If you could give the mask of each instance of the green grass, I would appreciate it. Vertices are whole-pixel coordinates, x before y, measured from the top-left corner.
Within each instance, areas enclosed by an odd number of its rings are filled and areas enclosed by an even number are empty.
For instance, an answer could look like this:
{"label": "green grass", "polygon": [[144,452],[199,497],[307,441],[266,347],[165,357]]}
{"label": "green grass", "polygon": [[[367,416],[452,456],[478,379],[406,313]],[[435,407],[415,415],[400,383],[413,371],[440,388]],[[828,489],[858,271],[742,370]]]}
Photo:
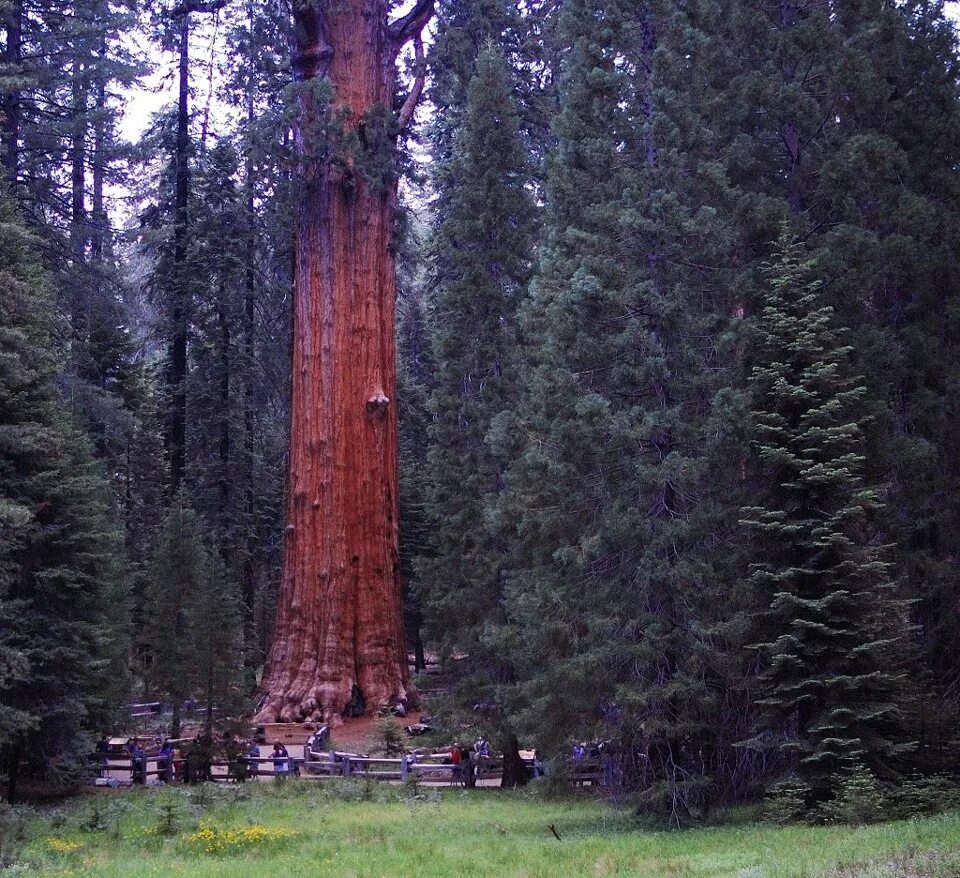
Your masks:
{"label": "green grass", "polygon": [[[546,802],[526,794],[495,791],[421,790],[417,797],[397,787],[308,781],[215,788],[146,790],[84,796],[56,813],[28,818],[14,868],[0,874],[113,878],[214,878],[286,878],[334,876],[346,878],[500,878],[576,876],[679,876],[683,878],[799,878],[861,876],[960,876],[960,815],[864,827],[774,827],[748,824],[667,833],[639,828],[629,814],[588,798]],[[207,853],[210,835],[221,840],[229,852]],[[251,826],[292,833],[280,838]],[[558,841],[550,831],[551,823],[562,838]]]}

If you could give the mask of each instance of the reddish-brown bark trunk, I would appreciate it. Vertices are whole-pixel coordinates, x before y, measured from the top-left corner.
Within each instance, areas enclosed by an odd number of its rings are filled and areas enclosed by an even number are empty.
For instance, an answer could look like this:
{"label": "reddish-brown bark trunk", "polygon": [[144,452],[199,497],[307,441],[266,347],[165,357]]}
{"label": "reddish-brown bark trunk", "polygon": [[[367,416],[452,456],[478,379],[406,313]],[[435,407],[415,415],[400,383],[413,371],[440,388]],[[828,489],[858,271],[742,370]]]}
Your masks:
{"label": "reddish-brown bark trunk", "polygon": [[[397,426],[394,329],[395,275],[391,244],[396,185],[372,187],[346,157],[317,156],[318,146],[311,143],[321,111],[310,89],[302,96],[301,193],[297,222],[294,305],[292,405],[286,541],[276,628],[261,689],[265,698],[258,717],[265,721],[337,720],[359,687],[367,710],[411,696],[403,632],[398,557]],[[388,28],[386,0],[317,0],[312,4],[296,4],[298,72],[304,81],[327,74],[333,89],[333,118],[365,143],[363,121],[391,109],[394,97],[397,39]]]}

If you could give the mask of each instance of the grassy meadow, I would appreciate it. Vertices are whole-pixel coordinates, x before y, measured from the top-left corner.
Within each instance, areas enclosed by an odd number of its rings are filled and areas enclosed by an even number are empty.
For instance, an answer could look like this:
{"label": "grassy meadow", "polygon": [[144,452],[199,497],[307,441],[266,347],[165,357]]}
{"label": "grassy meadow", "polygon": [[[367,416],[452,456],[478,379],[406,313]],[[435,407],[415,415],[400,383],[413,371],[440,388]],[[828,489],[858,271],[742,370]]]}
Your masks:
{"label": "grassy meadow", "polygon": [[520,792],[407,789],[370,783],[292,781],[281,784],[143,790],[85,795],[55,811],[28,815],[4,830],[4,855],[14,861],[0,875],[118,878],[300,878],[401,878],[556,878],[560,876],[635,876],[639,878],[776,878],[929,876],[947,878],[960,875],[960,814],[864,827],[776,827],[747,822],[675,832],[653,831],[638,826],[629,813],[585,797],[555,801]]}

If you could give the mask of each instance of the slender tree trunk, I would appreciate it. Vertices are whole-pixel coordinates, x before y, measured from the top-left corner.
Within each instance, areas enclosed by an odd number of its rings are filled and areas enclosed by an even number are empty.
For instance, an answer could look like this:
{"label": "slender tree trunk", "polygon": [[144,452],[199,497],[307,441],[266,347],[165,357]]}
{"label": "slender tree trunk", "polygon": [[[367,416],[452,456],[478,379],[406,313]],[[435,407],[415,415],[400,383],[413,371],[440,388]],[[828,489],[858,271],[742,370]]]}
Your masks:
{"label": "slender tree trunk", "polygon": [[71,171],[71,250],[76,264],[82,264],[85,258],[87,237],[85,192],[86,172],[87,96],[86,72],[80,59],[75,56],[72,77],[71,140],[70,149]]}
{"label": "slender tree trunk", "polygon": [[[3,156],[5,175],[9,185],[15,185],[18,177],[19,161],[19,144],[21,105],[20,100],[20,89],[11,86],[5,93],[2,105],[3,116],[2,120]],[[22,0],[16,0],[8,7],[5,18],[6,44],[4,55],[4,63],[9,74],[16,75],[20,72],[22,63],[22,34],[24,7]]]}
{"label": "slender tree trunk", "polygon": [[170,732],[171,739],[179,739],[181,734],[181,700],[178,695],[173,698]]}
{"label": "slender tree trunk", "polygon": [[423,622],[422,613],[418,604],[414,612],[413,625],[414,653],[414,668],[416,673],[422,673],[426,668],[425,650],[422,635],[422,630]]}
{"label": "slender tree trunk", "polygon": [[214,687],[214,678],[213,665],[212,661],[208,669],[207,682],[207,701],[205,715],[205,729],[204,734],[208,741],[212,744],[213,739],[214,721],[214,707],[213,703]]}
{"label": "slender tree trunk", "polygon": [[218,325],[220,337],[219,368],[219,386],[220,418],[218,446],[220,508],[219,512],[222,536],[220,550],[226,569],[233,573],[235,531],[232,526],[235,519],[232,484],[231,397],[232,364],[230,354],[231,343],[230,310],[229,294],[225,282],[222,281],[218,306]]}
{"label": "slender tree trunk", "polygon": [[210,43],[210,53],[207,68],[207,94],[203,109],[200,138],[200,157],[205,156],[209,129],[210,113],[214,91],[214,82],[216,47],[217,37],[219,30],[219,9],[214,11],[214,31]]}
{"label": "slender tree trunk", "polygon": [[83,36],[78,36],[79,45],[74,48],[71,78],[72,98],[70,144],[71,182],[71,205],[70,246],[73,264],[72,288],[70,294],[70,311],[74,364],[75,368],[81,368],[79,360],[89,328],[89,311],[90,307],[88,279],[85,275],[87,237],[86,195],[86,162],[87,110],[88,90],[86,66],[83,57]]}
{"label": "slender tree trunk", "polygon": [[174,261],[170,336],[168,358],[168,383],[170,395],[166,441],[169,464],[169,490],[171,499],[177,496],[181,484],[185,463],[186,382],[187,364],[188,279],[186,266],[189,178],[188,152],[189,148],[189,50],[190,14],[185,12],[181,17],[178,82],[179,86],[177,135],[175,149]]}
{"label": "slender tree trunk", "polygon": [[18,735],[9,746],[7,766],[8,771],[6,796],[8,803],[13,804],[17,801],[18,783],[23,753],[23,738]]}
{"label": "slender tree trunk", "polygon": [[[397,182],[373,185],[356,165],[377,148],[375,120],[390,115],[395,95],[395,56],[405,34],[387,28],[387,0],[323,0],[315,4],[297,4],[297,73],[304,82],[327,75],[333,88],[333,108],[320,107],[315,89],[301,91],[301,195],[296,223],[292,404],[286,540],[276,628],[262,687],[261,721],[339,720],[357,686],[369,712],[391,701],[411,699],[403,629],[398,545],[397,414],[395,398],[395,273],[391,245]],[[358,156],[317,156],[322,146],[315,132],[324,119],[336,119],[355,132],[363,150]]]}
{"label": "slender tree trunk", "polygon": [[107,219],[104,198],[104,188],[106,169],[107,139],[106,74],[101,68],[106,64],[107,55],[106,42],[103,38],[100,46],[94,90],[93,145],[92,168],[92,188],[90,242],[90,260],[99,267],[103,263],[107,228]]}
{"label": "slender tree trunk", "polygon": [[244,280],[244,380],[243,384],[244,406],[244,463],[246,479],[245,494],[245,540],[241,587],[243,599],[244,633],[249,655],[254,654],[253,646],[257,643],[254,610],[256,599],[256,580],[254,567],[256,502],[254,487],[254,413],[253,376],[255,359],[256,247],[254,168],[253,157],[253,127],[255,120],[254,88],[255,82],[254,8],[251,1],[247,8],[248,26],[249,30],[246,91],[247,141],[245,149],[246,244]]}

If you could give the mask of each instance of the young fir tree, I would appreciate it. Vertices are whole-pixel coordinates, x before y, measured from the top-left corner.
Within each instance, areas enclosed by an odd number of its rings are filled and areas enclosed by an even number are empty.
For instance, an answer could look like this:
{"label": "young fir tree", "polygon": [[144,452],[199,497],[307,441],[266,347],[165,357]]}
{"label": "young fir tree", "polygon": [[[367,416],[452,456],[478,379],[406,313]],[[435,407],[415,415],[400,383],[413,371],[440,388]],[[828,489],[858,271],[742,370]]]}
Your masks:
{"label": "young fir tree", "polygon": [[[476,72],[469,84],[464,119],[450,159],[450,175],[458,184],[449,193],[432,242],[432,288],[428,292],[435,372],[428,407],[432,414],[425,474],[430,553],[419,561],[419,590],[429,631],[447,654],[469,654],[470,685],[486,686],[496,678],[504,657],[491,654],[482,641],[485,627],[502,616],[502,541],[490,528],[485,513],[502,487],[502,464],[485,441],[492,417],[507,407],[517,389],[514,350],[515,315],[528,280],[533,244],[533,208],[528,187],[529,174],[519,130],[511,74],[500,52],[489,43],[477,59]],[[473,691],[466,699],[474,704],[480,697]]]}
{"label": "young fir tree", "polygon": [[5,670],[0,696],[3,744],[0,753],[11,799],[14,795],[18,776],[28,756],[31,768],[51,769],[54,776],[66,781],[86,773],[89,739],[83,734],[109,722],[124,692],[128,630],[122,572],[122,541],[111,510],[108,483],[98,465],[93,462],[88,442],[63,414],[63,403],[55,389],[54,322],[52,307],[31,241],[6,200],[0,207],[0,407],[3,426],[0,444],[0,503],[3,525],[0,541],[0,611],[6,623],[0,644]]}
{"label": "young fir tree", "polygon": [[198,590],[192,594],[187,625],[194,661],[194,679],[197,692],[202,693],[206,707],[205,734],[212,741],[215,709],[225,716],[243,713],[247,694],[243,684],[244,648],[240,597],[227,567],[219,553],[210,552],[206,572],[200,581]]}
{"label": "young fir tree", "polygon": [[212,701],[231,708],[237,704],[238,687],[243,664],[242,634],[238,595],[221,561],[210,553],[205,545],[198,516],[180,502],[171,508],[156,544],[149,573],[148,592],[142,629],[142,646],[150,656],[149,679],[152,685],[171,698],[173,709],[170,736],[179,737],[182,702],[190,696],[201,695],[207,698],[208,723],[212,722]]}
{"label": "young fir tree", "polygon": [[239,595],[219,556],[207,549],[199,516],[180,502],[171,508],[155,546],[148,577],[141,646],[149,656],[148,678],[151,684],[171,699],[173,710],[170,735],[179,737],[182,704],[190,695],[206,698],[208,726],[213,721],[212,706],[238,708],[244,657]]}
{"label": "young fir tree", "polygon": [[202,540],[196,515],[178,501],[171,509],[157,536],[146,577],[143,616],[140,632],[140,648],[147,656],[148,665],[145,674],[149,688],[166,695],[171,699],[173,712],[170,733],[172,737],[179,737],[182,702],[192,693],[197,671],[189,627],[189,608],[195,594],[203,592],[209,561]]}
{"label": "young fir tree", "polygon": [[773,261],[763,270],[768,292],[755,322],[750,381],[755,453],[765,487],[759,504],[742,509],[742,524],[754,534],[758,559],[751,574],[759,605],[756,634],[764,660],[762,706],[780,749],[809,788],[812,802],[828,798],[839,773],[861,761],[880,776],[891,777],[905,748],[898,709],[903,690],[903,651],[909,616],[885,558],[888,548],[877,543],[874,524],[880,505],[878,491],[865,483],[865,384],[851,369],[852,350],[831,306],[826,304],[814,263],[805,257],[803,248],[784,231]]}

